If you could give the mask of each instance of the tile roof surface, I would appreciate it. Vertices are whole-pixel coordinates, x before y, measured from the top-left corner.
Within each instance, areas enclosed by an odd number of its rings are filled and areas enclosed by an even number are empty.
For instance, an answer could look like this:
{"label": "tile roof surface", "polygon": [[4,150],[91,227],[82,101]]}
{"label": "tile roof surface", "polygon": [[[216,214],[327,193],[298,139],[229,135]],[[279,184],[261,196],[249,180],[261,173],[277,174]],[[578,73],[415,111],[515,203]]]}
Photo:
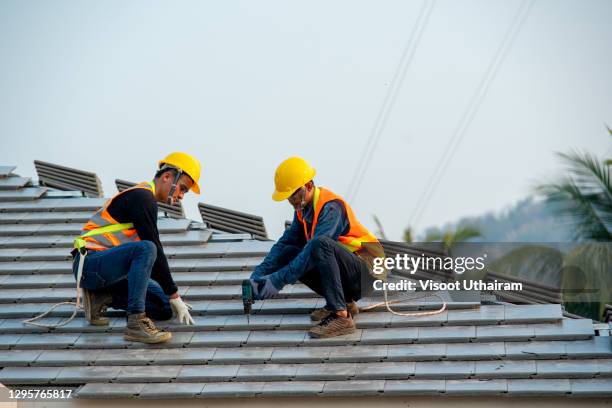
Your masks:
{"label": "tile roof surface", "polygon": [[[440,314],[422,317],[397,316],[381,310],[359,314],[356,318],[358,330],[352,335],[314,341],[308,337],[309,312],[325,302],[301,283],[283,288],[280,298],[255,303],[250,319],[243,315],[239,284],[264,257],[274,242],[253,239],[249,234],[220,233],[199,222],[183,219],[159,218],[159,230],[179,292],[193,307],[194,327],[159,321],[158,326],[174,332],[171,342],[154,346],[122,340],[125,319],[123,311],[109,310],[110,326],[91,326],[85,320],[81,311],[70,324],[53,330],[24,325],[22,320],[39,314],[57,302],[75,299],[70,253],[72,240],[88,217],[105,201],[31,185],[30,180],[13,174],[14,167],[0,165],[0,365],[0,383],[10,386],[45,388],[72,388],[78,398],[189,398],[193,397],[417,395],[612,396],[612,337],[597,336],[591,320],[564,318],[560,304],[517,305],[509,304],[482,305],[474,301],[455,301],[448,296],[448,309]],[[71,306],[57,308],[44,322],[56,323],[72,313]],[[402,310],[440,307],[439,300],[401,305]],[[368,299],[359,302],[362,307],[378,300]]]}

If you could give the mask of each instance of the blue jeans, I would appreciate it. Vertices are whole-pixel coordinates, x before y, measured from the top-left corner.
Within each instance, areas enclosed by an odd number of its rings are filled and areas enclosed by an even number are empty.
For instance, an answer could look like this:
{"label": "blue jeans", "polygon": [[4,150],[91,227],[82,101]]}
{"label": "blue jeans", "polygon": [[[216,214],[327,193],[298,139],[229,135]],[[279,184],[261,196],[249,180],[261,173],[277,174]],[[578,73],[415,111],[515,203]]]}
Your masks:
{"label": "blue jeans", "polygon": [[[171,312],[168,299],[157,283],[150,279],[152,268],[157,256],[156,245],[149,241],[140,241],[138,242],[128,243],[102,251],[89,251],[85,259],[81,283],[81,287],[94,291],[104,289],[110,291],[113,296],[112,308],[125,309],[130,314],[151,312],[151,318],[164,319]],[[73,264],[73,272],[76,276],[80,254],[76,254]]]}
{"label": "blue jeans", "polygon": [[[325,308],[331,311],[346,310],[346,304],[361,299],[362,295],[370,292],[371,280],[367,263],[348,250],[338,242],[326,236],[318,236],[313,239],[306,272],[298,280],[326,299],[326,304]],[[282,250],[278,262],[280,267],[286,265],[302,251],[303,247],[287,246]]]}

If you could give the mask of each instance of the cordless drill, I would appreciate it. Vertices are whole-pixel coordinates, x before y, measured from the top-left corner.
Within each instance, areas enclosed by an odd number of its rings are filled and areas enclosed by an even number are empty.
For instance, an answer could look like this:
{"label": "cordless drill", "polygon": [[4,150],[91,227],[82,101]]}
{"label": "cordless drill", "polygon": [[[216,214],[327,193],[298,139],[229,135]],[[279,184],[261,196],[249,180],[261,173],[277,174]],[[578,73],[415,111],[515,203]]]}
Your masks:
{"label": "cordless drill", "polygon": [[[242,298],[244,310],[244,314],[248,317],[251,313],[252,309],[252,306],[255,301],[255,297],[252,285],[250,279],[246,279],[242,281]],[[255,282],[258,286],[257,287],[258,291],[260,291],[265,283],[265,280],[255,280]]]}

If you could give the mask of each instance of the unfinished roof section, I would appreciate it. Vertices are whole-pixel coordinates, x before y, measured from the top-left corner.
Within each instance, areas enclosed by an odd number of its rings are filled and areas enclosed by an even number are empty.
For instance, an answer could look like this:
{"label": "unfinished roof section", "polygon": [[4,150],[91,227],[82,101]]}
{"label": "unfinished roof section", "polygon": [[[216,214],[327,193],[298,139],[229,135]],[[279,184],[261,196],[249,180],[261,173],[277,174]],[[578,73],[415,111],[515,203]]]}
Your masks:
{"label": "unfinished roof section", "polygon": [[63,190],[77,190],[82,192],[86,197],[103,197],[103,192],[100,180],[95,173],[72,168],[37,160],[34,163],[38,176],[40,185],[52,187]]}
{"label": "unfinished roof section", "polygon": [[[104,201],[100,199],[80,197],[48,198],[44,195],[33,201],[0,202],[0,382],[12,387],[74,389],[77,398],[170,398],[275,396],[403,396],[420,395],[545,396],[612,396],[612,345],[609,337],[598,336],[590,320],[564,318],[559,304],[524,305],[498,304],[484,305],[471,301],[457,301],[445,296],[449,309],[439,314],[422,317],[395,316],[381,309],[356,316],[357,331],[352,335],[320,340],[309,339],[306,332],[311,325],[308,313],[325,302],[301,284],[286,286],[279,298],[255,303],[252,317],[244,317],[239,284],[263,258],[274,242],[253,240],[250,235],[214,232],[199,223],[183,219],[159,218],[159,227],[175,280],[184,299],[193,306],[194,326],[183,326],[168,322],[157,323],[173,332],[172,342],[156,346],[123,341],[125,318],[121,311],[110,310],[110,326],[90,326],[81,314],[69,324],[51,331],[22,324],[22,320],[48,309],[55,302],[74,299],[75,286],[69,253],[72,239],[82,224]],[[431,298],[402,305],[401,310],[420,310],[440,307],[440,302]],[[51,323],[71,315],[71,307],[59,307],[45,321]],[[359,301],[362,307],[375,300]]]}
{"label": "unfinished roof section", "polygon": [[[158,203],[159,210],[169,217],[176,218],[185,218],[184,210],[181,203],[180,202],[171,205],[164,203]],[[123,191],[127,189],[136,185],[137,183],[119,179],[116,179],[115,182],[117,188],[119,192]]]}
{"label": "unfinished roof section", "polygon": [[263,218],[259,216],[232,210],[208,204],[199,203],[198,208],[204,222],[208,224],[211,228],[221,231],[233,233],[245,233],[252,234],[253,238],[260,240],[267,240],[267,234],[264,223]]}

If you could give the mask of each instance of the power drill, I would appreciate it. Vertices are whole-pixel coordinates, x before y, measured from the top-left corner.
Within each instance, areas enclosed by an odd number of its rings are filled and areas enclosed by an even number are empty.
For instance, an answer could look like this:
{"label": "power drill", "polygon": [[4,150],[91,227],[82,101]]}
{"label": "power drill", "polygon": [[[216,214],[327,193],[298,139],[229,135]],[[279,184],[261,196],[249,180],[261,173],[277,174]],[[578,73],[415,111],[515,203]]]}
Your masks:
{"label": "power drill", "polygon": [[[252,284],[250,279],[246,279],[242,281],[242,298],[244,310],[244,314],[247,315],[247,320],[252,310],[252,306],[255,300]],[[265,283],[265,280],[254,280],[257,285],[258,291],[260,291]]]}
{"label": "power drill", "polygon": [[252,308],[252,304],[254,303],[254,299],[252,287],[251,282],[248,278],[242,281],[242,297],[244,312],[247,316],[251,314]]}

